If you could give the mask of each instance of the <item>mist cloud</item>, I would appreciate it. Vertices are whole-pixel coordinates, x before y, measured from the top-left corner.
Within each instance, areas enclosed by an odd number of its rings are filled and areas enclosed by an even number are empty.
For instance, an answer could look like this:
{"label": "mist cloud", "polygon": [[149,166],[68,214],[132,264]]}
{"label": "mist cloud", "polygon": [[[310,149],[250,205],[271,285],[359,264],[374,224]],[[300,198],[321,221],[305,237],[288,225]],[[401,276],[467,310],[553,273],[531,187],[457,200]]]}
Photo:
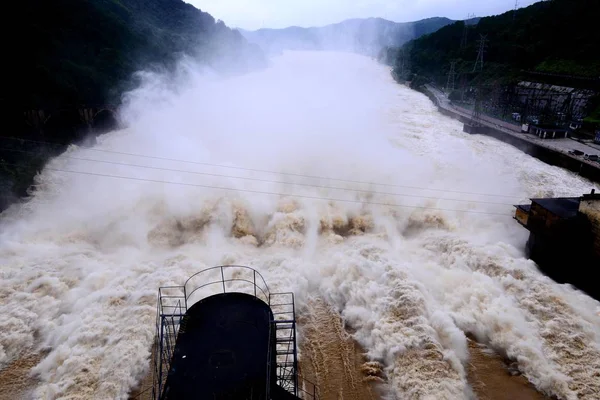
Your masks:
{"label": "mist cloud", "polygon": [[[453,0],[359,0],[355,1],[337,0],[290,0],[286,1],[272,0],[187,0],[193,5],[223,20],[230,26],[248,29],[271,28],[282,28],[290,26],[321,26],[352,18],[380,17],[398,22],[407,22],[437,16],[460,20],[473,13],[477,16],[485,16],[498,14],[513,9],[515,4],[513,0],[462,0],[458,2]],[[519,0],[520,7],[529,6],[539,0]]]}
{"label": "mist cloud", "polygon": [[219,264],[249,264],[263,274],[273,292],[294,291],[299,313],[311,314],[310,299],[321,298],[336,308],[370,358],[384,363],[390,390],[398,397],[428,397],[438,399],[467,399],[469,389],[464,369],[467,356],[465,331],[517,361],[528,379],[538,387],[561,398],[577,398],[576,388],[597,386],[593,363],[600,363],[598,302],[548,280],[519,251],[527,235],[511,218],[511,203],[473,193],[502,194],[524,199],[554,191],[557,195],[588,192],[590,183],[560,168],[551,167],[496,139],[464,135],[460,123],[440,115],[426,97],[394,83],[387,68],[366,57],[350,54],[297,52],[274,59],[269,69],[227,78],[211,74],[187,58],[175,74],[142,73],[142,85],[129,95],[121,112],[127,128],[101,136],[93,148],[72,147],[52,161],[38,177],[31,201],[0,216],[0,369],[29,352],[44,356],[34,369],[34,398],[124,399],[147,372],[154,331],[157,287],[180,284],[196,271]]}

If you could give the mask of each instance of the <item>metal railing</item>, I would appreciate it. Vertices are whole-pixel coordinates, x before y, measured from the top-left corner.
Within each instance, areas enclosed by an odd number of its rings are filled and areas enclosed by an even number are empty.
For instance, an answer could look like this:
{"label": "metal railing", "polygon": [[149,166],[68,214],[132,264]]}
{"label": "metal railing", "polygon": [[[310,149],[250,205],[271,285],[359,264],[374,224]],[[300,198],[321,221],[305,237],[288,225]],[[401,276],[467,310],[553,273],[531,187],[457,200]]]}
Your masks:
{"label": "metal railing", "polygon": [[159,399],[163,391],[170,368],[172,358],[176,343],[177,337],[181,324],[181,322],[186,312],[185,303],[181,297],[182,296],[168,295],[161,297],[161,293],[165,291],[178,290],[177,286],[167,288],[159,288],[159,294],[156,327],[157,332],[155,342],[154,357],[153,391],[152,395],[153,399]]}
{"label": "metal railing", "polygon": [[295,304],[293,293],[279,293],[270,295],[269,302],[274,318],[272,325],[275,331],[275,351],[277,384],[296,396],[298,384],[297,379],[297,354],[296,331]]}
{"label": "metal railing", "polygon": [[[200,296],[196,296],[192,304],[203,298],[216,294],[234,292],[250,294],[260,299],[269,305],[269,297],[270,293],[267,285],[262,275],[255,270],[249,267],[233,265],[224,265],[205,269],[193,275],[184,283],[183,288],[187,308],[194,294],[200,291]],[[197,285],[193,283],[201,276],[210,275],[216,275],[215,280]]]}
{"label": "metal railing", "polygon": [[308,380],[300,377],[298,365],[298,349],[296,333],[296,329],[295,298],[293,293],[271,293],[269,299],[269,304],[271,308],[274,319],[271,326],[275,331],[275,346],[271,346],[275,351],[276,384],[297,397],[301,399],[308,400],[318,399],[318,389],[316,385]]}
{"label": "metal railing", "polygon": [[[236,292],[249,294],[269,304],[271,295],[264,279],[260,273],[250,267],[231,265],[224,265],[205,269],[193,275],[185,281],[184,286],[169,286],[159,288],[157,307],[156,330],[156,338],[154,348],[154,365],[152,399],[160,399],[165,385],[182,320],[189,307],[201,299],[220,293]],[[195,283],[201,275],[204,283],[196,285]]]}
{"label": "metal railing", "polygon": [[306,400],[318,400],[319,398],[318,388],[316,384],[298,375],[298,381],[299,383],[297,396],[301,399]]}
{"label": "metal railing", "polygon": [[[295,305],[293,293],[271,293],[262,275],[250,267],[231,265],[225,265],[205,269],[193,275],[185,281],[184,286],[171,286],[159,288],[156,325],[156,338],[154,350],[154,371],[152,397],[156,400],[160,399],[169,372],[179,330],[186,328],[181,325],[188,308],[197,302],[213,295],[233,292],[250,294],[266,303],[271,309],[273,316],[270,326],[267,372],[267,399],[271,390],[271,375],[275,367],[276,384],[301,399],[318,399],[317,386],[305,379],[299,379],[298,372]],[[275,359],[275,365],[270,361]],[[201,276],[203,281],[198,282]],[[277,343],[272,343],[273,338]]]}

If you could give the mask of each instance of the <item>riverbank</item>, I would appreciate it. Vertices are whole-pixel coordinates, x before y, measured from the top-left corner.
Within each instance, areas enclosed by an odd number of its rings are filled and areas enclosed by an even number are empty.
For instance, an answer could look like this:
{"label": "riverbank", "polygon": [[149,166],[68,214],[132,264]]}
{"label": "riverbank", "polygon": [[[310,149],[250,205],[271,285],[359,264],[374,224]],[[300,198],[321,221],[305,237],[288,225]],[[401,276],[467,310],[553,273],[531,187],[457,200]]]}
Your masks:
{"label": "riverbank", "polygon": [[34,188],[35,176],[42,171],[45,166],[51,159],[60,155],[72,144],[85,147],[94,145],[97,137],[115,129],[119,126],[115,120],[113,124],[108,124],[102,128],[94,129],[86,129],[82,126],[64,126],[67,133],[61,136],[55,135],[44,136],[39,134],[28,135],[20,137],[15,137],[0,135],[0,213],[16,203],[26,198]]}
{"label": "riverbank", "polygon": [[[548,164],[567,169],[595,182],[600,182],[600,163],[586,160],[581,156],[576,156],[568,153],[571,149],[584,150],[588,153],[600,154],[600,149],[586,145],[571,139],[541,139],[536,136],[520,132],[518,126],[486,116],[482,116],[477,133],[487,135],[509,144],[534,157]],[[421,91],[431,99],[442,114],[458,120],[463,123],[468,124],[474,123],[470,111],[456,106],[450,102],[443,92],[429,85],[424,85]]]}

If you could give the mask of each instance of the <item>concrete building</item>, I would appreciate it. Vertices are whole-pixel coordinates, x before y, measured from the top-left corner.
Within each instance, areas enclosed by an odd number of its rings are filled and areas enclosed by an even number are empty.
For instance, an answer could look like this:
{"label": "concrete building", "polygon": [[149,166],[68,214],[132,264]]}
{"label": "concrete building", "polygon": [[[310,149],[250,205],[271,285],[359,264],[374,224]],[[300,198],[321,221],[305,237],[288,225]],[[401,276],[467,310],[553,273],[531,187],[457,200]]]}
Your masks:
{"label": "concrete building", "polygon": [[575,118],[583,118],[589,102],[591,98],[597,94],[596,90],[555,85],[537,82],[526,81],[522,81],[517,84],[516,93],[519,99],[520,103],[526,105],[530,112],[546,110],[551,113],[558,116],[563,113],[563,116],[570,115]]}
{"label": "concrete building", "polygon": [[551,139],[566,138],[570,135],[568,129],[563,128],[559,127],[547,127],[532,125],[531,124],[529,128],[529,132],[543,139]]}
{"label": "concrete building", "polygon": [[553,279],[561,283],[570,283],[594,297],[600,300],[600,287],[597,283],[597,277],[600,272],[600,196],[593,189],[591,193],[580,197],[531,199],[531,204],[516,206],[515,219],[524,227],[530,231],[529,239],[526,244],[526,250],[529,257],[538,264],[541,270]]}

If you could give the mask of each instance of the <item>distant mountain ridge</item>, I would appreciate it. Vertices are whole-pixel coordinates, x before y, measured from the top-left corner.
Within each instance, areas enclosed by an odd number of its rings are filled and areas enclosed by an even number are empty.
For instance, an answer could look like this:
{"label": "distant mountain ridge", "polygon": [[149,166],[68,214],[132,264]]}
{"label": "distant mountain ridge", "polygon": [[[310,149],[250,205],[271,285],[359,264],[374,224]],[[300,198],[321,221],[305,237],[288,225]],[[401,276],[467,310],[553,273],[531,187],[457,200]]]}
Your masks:
{"label": "distant mountain ridge", "polygon": [[[257,44],[267,53],[276,54],[286,50],[325,50],[348,51],[375,56],[384,48],[401,46],[411,40],[436,31],[455,22],[451,19],[440,17],[435,17],[413,22],[399,23],[380,18],[352,19],[321,27],[304,28],[295,26],[282,29],[261,29],[254,31],[239,30],[249,42]],[[479,19],[472,19],[473,24]]]}

